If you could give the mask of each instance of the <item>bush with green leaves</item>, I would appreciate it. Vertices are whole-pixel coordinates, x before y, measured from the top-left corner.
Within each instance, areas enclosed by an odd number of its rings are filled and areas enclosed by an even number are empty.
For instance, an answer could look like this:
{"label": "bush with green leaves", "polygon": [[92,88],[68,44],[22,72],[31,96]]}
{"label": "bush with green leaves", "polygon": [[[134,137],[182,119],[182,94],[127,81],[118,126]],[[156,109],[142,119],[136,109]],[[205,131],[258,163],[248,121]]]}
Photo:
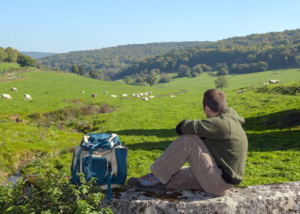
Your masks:
{"label": "bush with green leaves", "polygon": [[106,214],[113,213],[113,211],[107,207],[102,206],[106,196],[101,191],[100,186],[93,185],[95,182],[95,178],[88,182],[86,182],[83,174],[79,175],[82,185],[78,186],[69,183],[69,180],[66,174],[52,168],[44,173],[42,173],[32,176],[28,176],[23,179],[18,180],[16,184],[8,184],[4,186],[0,186],[0,213],[10,214],[11,213],[30,213],[35,214],[39,213],[44,214],[68,213],[83,214]]}

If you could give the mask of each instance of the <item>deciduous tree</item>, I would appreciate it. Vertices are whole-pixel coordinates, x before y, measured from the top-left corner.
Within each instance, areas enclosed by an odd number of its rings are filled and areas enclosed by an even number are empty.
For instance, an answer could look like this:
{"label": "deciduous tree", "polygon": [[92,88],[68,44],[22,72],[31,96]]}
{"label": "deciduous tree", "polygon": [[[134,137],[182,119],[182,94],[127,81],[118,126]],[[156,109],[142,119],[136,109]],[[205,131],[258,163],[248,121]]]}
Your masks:
{"label": "deciduous tree", "polygon": [[91,70],[89,73],[89,76],[90,74],[91,78],[96,79],[98,79],[99,75],[99,73],[95,70]]}
{"label": "deciduous tree", "polygon": [[5,51],[8,55],[7,60],[9,62],[16,62],[18,57],[19,52],[17,50],[10,47],[7,47],[5,50]]}
{"label": "deciduous tree", "polygon": [[180,65],[179,68],[178,77],[191,77],[191,71],[189,67],[185,65]]}
{"label": "deciduous tree", "polygon": [[79,73],[79,69],[77,65],[75,64],[73,64],[72,67],[72,72],[78,74]]}
{"label": "deciduous tree", "polygon": [[152,69],[146,77],[145,82],[146,82],[151,86],[155,84],[157,79],[157,73],[154,71],[157,70],[159,71],[159,69],[153,69],[153,71]]}
{"label": "deciduous tree", "polygon": [[223,67],[217,72],[217,76],[224,75],[228,75],[228,70],[226,68]]}
{"label": "deciduous tree", "polygon": [[160,76],[159,84],[160,83],[164,83],[171,82],[172,79],[168,73],[162,73]]}
{"label": "deciduous tree", "polygon": [[82,76],[86,74],[86,69],[83,65],[82,67],[79,67],[79,72],[78,70],[79,75],[83,75]]}
{"label": "deciduous tree", "polygon": [[192,68],[192,72],[195,72],[199,74],[203,73],[203,70],[201,64],[198,64]]}
{"label": "deciduous tree", "polygon": [[142,77],[138,77],[135,82],[138,83],[144,83],[145,82],[143,78]]}
{"label": "deciduous tree", "polygon": [[132,80],[131,76],[125,76],[123,79],[123,81],[127,84],[129,84]]}
{"label": "deciduous tree", "polygon": [[226,87],[228,87],[228,83],[227,78],[226,76],[218,76],[216,80],[214,81],[216,88],[221,88],[221,90]]}
{"label": "deciduous tree", "polygon": [[20,64],[21,67],[34,67],[36,62],[35,61],[34,59],[26,55],[20,54],[19,55],[17,59],[17,63]]}
{"label": "deciduous tree", "polygon": [[0,62],[2,62],[6,60],[8,56],[8,55],[2,47],[0,47]]}

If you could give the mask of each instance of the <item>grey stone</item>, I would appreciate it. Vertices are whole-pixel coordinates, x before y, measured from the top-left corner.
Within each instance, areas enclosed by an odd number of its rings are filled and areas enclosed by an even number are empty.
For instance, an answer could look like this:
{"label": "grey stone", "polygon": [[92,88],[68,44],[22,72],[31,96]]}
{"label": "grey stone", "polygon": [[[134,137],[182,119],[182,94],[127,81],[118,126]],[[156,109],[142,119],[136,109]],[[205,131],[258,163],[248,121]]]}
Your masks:
{"label": "grey stone", "polygon": [[110,208],[117,214],[174,214],[189,213],[194,214],[198,213],[205,214],[271,214],[300,213],[300,181],[295,182],[279,183],[255,186],[250,186],[243,188],[234,187],[228,194],[221,196],[216,196],[200,191],[195,190],[195,191],[180,190],[170,191],[160,195],[132,189],[126,190],[114,189],[112,193],[112,198]]}

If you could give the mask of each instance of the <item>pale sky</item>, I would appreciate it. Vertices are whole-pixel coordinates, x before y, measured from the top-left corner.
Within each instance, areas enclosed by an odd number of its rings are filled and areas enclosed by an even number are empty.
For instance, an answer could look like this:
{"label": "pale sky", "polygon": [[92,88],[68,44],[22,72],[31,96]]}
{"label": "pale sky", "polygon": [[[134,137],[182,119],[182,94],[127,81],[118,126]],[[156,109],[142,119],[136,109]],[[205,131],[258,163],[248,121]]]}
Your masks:
{"label": "pale sky", "polygon": [[215,41],[237,36],[244,36],[257,33],[277,32],[287,30],[294,30],[300,28],[300,0],[254,0],[250,1],[234,0],[153,0],[149,1],[141,0],[51,0],[0,0],[0,47],[11,47],[21,51],[30,51],[60,53],[75,51],[90,50],[129,44],[141,44],[159,42],[204,41]]}

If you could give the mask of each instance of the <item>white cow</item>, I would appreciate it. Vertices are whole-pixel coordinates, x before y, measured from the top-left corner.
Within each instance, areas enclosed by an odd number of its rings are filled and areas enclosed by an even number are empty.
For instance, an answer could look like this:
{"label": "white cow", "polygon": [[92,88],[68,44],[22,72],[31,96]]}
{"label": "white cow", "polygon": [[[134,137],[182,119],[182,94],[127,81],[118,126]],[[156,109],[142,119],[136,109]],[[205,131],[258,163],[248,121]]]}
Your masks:
{"label": "white cow", "polygon": [[24,99],[27,100],[32,100],[32,97],[28,94],[24,94]]}
{"label": "white cow", "polygon": [[81,93],[85,93],[83,90]]}
{"label": "white cow", "polygon": [[148,98],[146,97],[142,97],[141,100],[149,101],[148,100]]}
{"label": "white cow", "polygon": [[269,80],[269,83],[272,84],[280,83],[280,81],[278,80]]}
{"label": "white cow", "polygon": [[263,83],[262,85],[264,86],[270,84],[268,83]]}
{"label": "white cow", "polygon": [[93,93],[91,95],[92,99],[93,98],[97,97],[97,94]]}
{"label": "white cow", "polygon": [[118,97],[115,95],[111,95],[111,97]]}
{"label": "white cow", "polygon": [[172,98],[176,97],[174,95],[170,95],[171,99]]}
{"label": "white cow", "polygon": [[122,94],[119,96],[124,97],[128,96],[126,95],[128,94]]}
{"label": "white cow", "polygon": [[14,87],[11,87],[11,91],[17,91],[18,93],[18,89]]}
{"label": "white cow", "polygon": [[8,94],[2,94],[2,99],[5,99],[12,100],[12,97]]}

